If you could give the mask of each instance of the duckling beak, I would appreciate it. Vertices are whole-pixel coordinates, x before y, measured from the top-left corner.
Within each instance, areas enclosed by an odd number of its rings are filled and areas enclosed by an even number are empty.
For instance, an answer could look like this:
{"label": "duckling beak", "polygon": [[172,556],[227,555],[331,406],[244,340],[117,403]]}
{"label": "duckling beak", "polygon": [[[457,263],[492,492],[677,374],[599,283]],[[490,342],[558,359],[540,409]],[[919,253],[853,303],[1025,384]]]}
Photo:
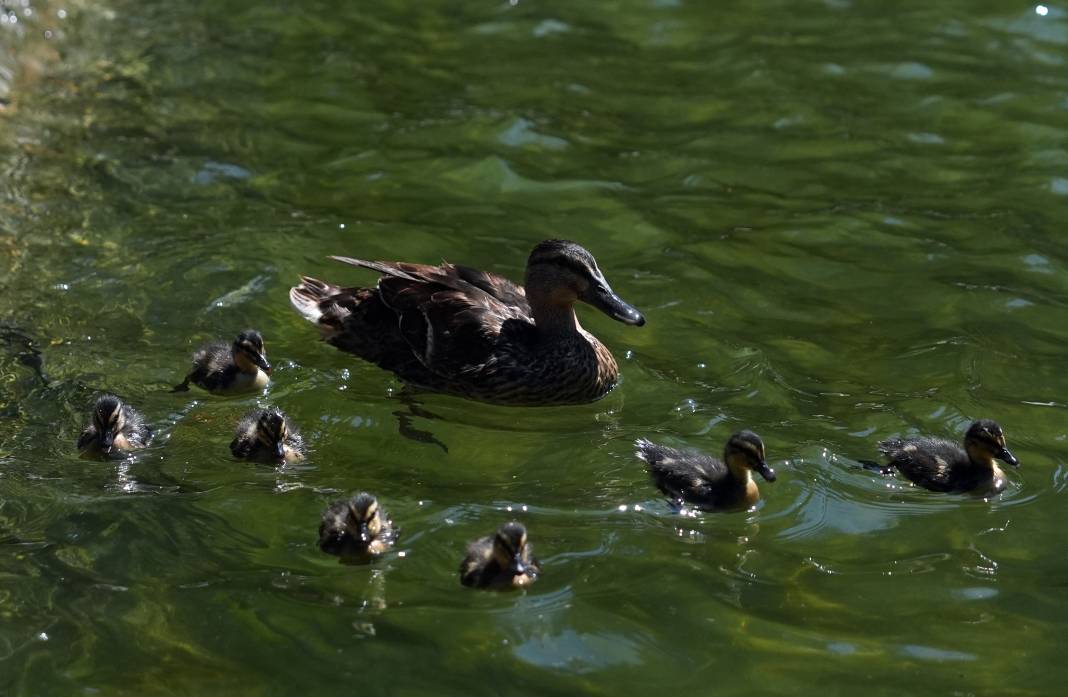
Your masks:
{"label": "duckling beak", "polygon": [[100,439],[100,444],[101,450],[105,453],[110,453],[113,449],[115,434],[109,430],[103,432]]}
{"label": "duckling beak", "polygon": [[527,569],[522,559],[521,553],[517,552],[513,559],[512,567],[513,575],[522,575],[526,574]]}
{"label": "duckling beak", "polygon": [[996,456],[997,458],[1014,467],[1019,468],[1020,464],[1017,458],[1006,448],[1003,448]]}
{"label": "duckling beak", "polygon": [[359,529],[359,536],[360,542],[365,544],[371,542],[371,535],[368,526],[366,522],[361,522]]}
{"label": "duckling beak", "polygon": [[252,354],[253,362],[266,373],[270,375],[272,371],[272,368],[270,364],[262,354],[258,353]]}
{"label": "duckling beak", "polygon": [[284,460],[285,456],[285,447],[284,442],[280,441],[276,444],[276,452],[277,456],[280,460]]}
{"label": "duckling beak", "polygon": [[767,482],[774,482],[776,479],[776,473],[768,464],[765,460],[761,460],[755,469]]}
{"label": "duckling beak", "polygon": [[606,282],[602,281],[592,285],[579,298],[616,320],[628,325],[641,326],[645,324],[645,319],[641,312],[626,302],[615,293]]}

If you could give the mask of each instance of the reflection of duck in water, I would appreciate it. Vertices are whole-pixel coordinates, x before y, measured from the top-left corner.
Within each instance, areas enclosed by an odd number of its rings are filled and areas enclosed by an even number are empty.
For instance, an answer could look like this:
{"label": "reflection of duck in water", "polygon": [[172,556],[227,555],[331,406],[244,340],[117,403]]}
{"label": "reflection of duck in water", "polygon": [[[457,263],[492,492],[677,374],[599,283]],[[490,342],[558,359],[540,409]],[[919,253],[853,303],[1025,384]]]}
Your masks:
{"label": "reflection of duck in water", "polygon": [[731,436],[726,445],[722,461],[694,450],[680,450],[656,444],[644,439],[636,440],[636,456],[645,461],[655,485],[677,505],[688,503],[702,509],[711,511],[749,508],[760,499],[759,489],[750,472],[757,471],[766,481],[775,482],[776,474],[766,461],[763,441],[754,432],[743,430]]}
{"label": "reflection of duck in water", "polygon": [[245,415],[239,423],[233,440],[230,445],[231,452],[236,457],[267,463],[290,463],[303,461],[306,449],[302,437],[282,410],[271,408],[255,410]]}
{"label": "reflection of duck in water", "polygon": [[609,350],[579,325],[573,305],[582,300],[622,323],[641,326],[645,317],[614,293],[589,252],[574,242],[550,240],[538,244],[529,256],[524,287],[492,273],[446,263],[438,266],[332,257],[336,260],[384,273],[374,288],[342,288],[308,277],[290,291],[291,303],[304,317],[318,325],[328,343],[387,369],[418,386],[492,403],[520,405],[583,403],[603,397],[618,381],[618,367]]}
{"label": "reflection of duck in water", "polygon": [[494,535],[481,538],[471,543],[460,568],[461,583],[466,586],[484,588],[496,588],[500,589],[527,586],[535,581],[540,571],[539,563],[532,553],[532,546],[528,543],[526,528],[518,522],[510,522],[501,526]]}
{"label": "reflection of duck in water", "polygon": [[998,494],[1007,487],[1004,473],[994,460],[999,459],[1015,467],[1020,466],[1017,458],[1007,449],[1003,431],[999,424],[989,419],[981,419],[972,423],[965,435],[963,448],[948,440],[929,437],[884,440],[879,445],[879,450],[889,461],[883,473],[890,473],[894,468],[915,484],[934,491],[955,493],[972,492],[981,495]]}
{"label": "reflection of duck in water", "polygon": [[232,344],[217,342],[202,347],[193,353],[193,369],[173,391],[186,391],[190,382],[214,394],[227,394],[260,390],[268,385],[271,367],[266,358],[264,343],[260,332],[250,329],[240,333]]}
{"label": "reflection of duck in water", "polygon": [[393,543],[396,537],[396,531],[387,513],[380,507],[376,498],[370,494],[362,492],[347,500],[338,501],[332,504],[323,512],[319,533],[319,546],[322,551],[343,556],[376,556],[387,550]]}
{"label": "reflection of duck in water", "polygon": [[103,394],[95,401],[90,422],[78,439],[77,446],[84,454],[99,455],[109,455],[115,452],[125,452],[145,447],[151,436],[151,431],[145,424],[143,416],[134,408],[126,404],[113,394]]}

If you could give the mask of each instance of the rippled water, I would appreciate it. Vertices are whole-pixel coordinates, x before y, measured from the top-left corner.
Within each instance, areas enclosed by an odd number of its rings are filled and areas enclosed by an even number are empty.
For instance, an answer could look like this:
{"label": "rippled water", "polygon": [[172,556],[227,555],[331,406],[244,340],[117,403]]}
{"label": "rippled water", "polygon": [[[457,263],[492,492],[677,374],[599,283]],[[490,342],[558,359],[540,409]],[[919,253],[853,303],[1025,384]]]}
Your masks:
{"label": "rippled water", "polygon": [[[1064,491],[1068,478],[1063,366],[1068,329],[1068,145],[1068,11],[1059,5],[995,2],[694,2],[690,0],[484,3],[36,2],[0,3],[0,471],[0,692],[7,694],[286,694],[327,689],[392,694],[611,694],[662,688],[721,694],[1053,694],[1067,677],[1058,647],[1067,626]],[[300,272],[356,285],[375,277],[325,260],[328,253],[483,266],[518,279],[532,243],[556,235],[586,244],[618,292],[648,316],[644,329],[626,328],[586,308],[580,317],[620,358],[624,383],[596,405],[546,409],[504,408],[421,394],[414,417],[391,376],[316,342],[316,331],[289,309],[285,293]],[[780,478],[752,513],[679,517],[661,500],[630,450],[638,435],[719,452],[728,433],[743,426],[761,433]],[[973,416],[998,418],[1023,465],[996,501],[930,494],[858,468],[882,437],[923,432],[957,438]],[[277,375],[262,399],[168,394],[198,343],[248,326],[263,331]],[[402,530],[397,550],[371,566],[343,565],[316,550],[318,515],[327,502],[361,488],[376,492]],[[515,516],[527,523],[545,574],[528,592],[495,595],[461,589],[456,572],[466,541]],[[93,393],[114,389],[141,408],[160,432],[149,451],[123,463],[81,460],[72,448]],[[304,465],[279,469],[232,461],[226,446],[238,416],[255,403],[281,405],[302,428],[313,452]]]}

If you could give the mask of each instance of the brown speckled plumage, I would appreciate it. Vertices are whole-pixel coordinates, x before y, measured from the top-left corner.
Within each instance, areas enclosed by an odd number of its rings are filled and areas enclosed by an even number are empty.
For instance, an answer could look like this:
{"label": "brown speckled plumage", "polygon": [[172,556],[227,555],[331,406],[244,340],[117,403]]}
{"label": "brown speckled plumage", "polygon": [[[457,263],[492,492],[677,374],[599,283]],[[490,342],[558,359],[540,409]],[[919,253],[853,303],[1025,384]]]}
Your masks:
{"label": "brown speckled plumage", "polygon": [[439,266],[333,257],[339,261],[383,273],[376,288],[343,288],[307,277],[289,292],[293,306],[322,329],[324,341],[391,371],[414,385],[492,403],[526,405],[585,403],[603,397],[618,381],[618,365],[609,350],[579,325],[572,305],[581,299],[622,322],[641,326],[645,318],[612,292],[590,253],[575,243],[551,239],[536,246],[528,261],[526,286],[521,287],[495,274],[445,262]]}

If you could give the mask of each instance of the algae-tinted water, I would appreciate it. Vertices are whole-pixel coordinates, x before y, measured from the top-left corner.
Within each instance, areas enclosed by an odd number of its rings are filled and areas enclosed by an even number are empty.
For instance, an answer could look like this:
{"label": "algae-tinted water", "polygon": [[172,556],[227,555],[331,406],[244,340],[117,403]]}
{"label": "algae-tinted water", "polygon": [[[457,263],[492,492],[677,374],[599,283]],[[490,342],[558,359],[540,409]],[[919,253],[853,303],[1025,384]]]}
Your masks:
{"label": "algae-tinted water", "polygon": [[[7,2],[0,23],[0,677],[3,694],[589,694],[679,690],[694,694],[1053,694],[1064,688],[1066,471],[1065,360],[1068,342],[1068,146],[1068,15],[1062,7],[1000,2],[483,2]],[[288,307],[287,290],[301,272],[359,285],[375,276],[325,260],[328,254],[434,262],[445,258],[520,278],[529,247],[547,236],[575,239],[590,248],[616,290],[649,318],[638,330],[582,308],[581,318],[619,357],[624,381],[606,400],[584,407],[515,410],[422,393],[413,408],[395,378],[330,348]],[[680,518],[660,499],[630,449],[639,435],[718,452],[729,433],[745,426],[762,434],[779,478],[753,513]],[[923,432],[957,438],[976,416],[998,418],[1022,463],[1007,494],[992,502],[924,493],[858,467],[882,437]],[[267,395],[229,399],[169,392],[199,341],[260,328],[277,371]],[[396,551],[371,566],[341,565],[315,548],[319,512],[328,502],[362,488],[376,492],[402,530]],[[460,588],[456,572],[466,541],[515,516],[528,524],[544,577],[524,593],[486,594]],[[93,393],[107,388],[129,398],[159,430],[154,446],[129,462],[79,460],[72,448]],[[262,403],[282,406],[302,428],[313,452],[305,465],[280,469],[232,461],[226,447],[239,414]]]}

